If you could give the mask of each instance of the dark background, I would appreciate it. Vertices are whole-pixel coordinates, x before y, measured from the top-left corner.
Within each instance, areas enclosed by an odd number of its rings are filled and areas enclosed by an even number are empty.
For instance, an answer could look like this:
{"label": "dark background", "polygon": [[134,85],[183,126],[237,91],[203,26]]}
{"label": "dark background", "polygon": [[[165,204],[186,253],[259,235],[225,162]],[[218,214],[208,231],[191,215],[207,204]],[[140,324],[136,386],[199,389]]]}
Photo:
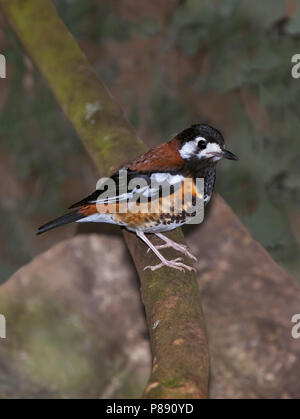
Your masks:
{"label": "dark background", "polygon": [[[299,245],[300,235],[299,186],[299,108],[300,80],[291,77],[292,56],[300,52],[300,3],[295,0],[238,1],[234,0],[154,0],[150,1],[124,0],[56,0],[55,4],[71,32],[142,138],[150,147],[169,139],[177,132],[195,122],[207,122],[220,129],[225,136],[227,147],[241,158],[238,162],[219,162],[216,187],[250,232],[295,279],[300,279]],[[136,274],[122,239],[115,234],[108,234],[107,226],[97,226],[100,235],[82,235],[83,230],[75,225],[66,226],[42,236],[34,235],[38,226],[65,212],[68,206],[94,190],[98,175],[79,139],[60,109],[50,90],[0,13],[0,51],[7,59],[7,79],[0,79],[0,282],[6,281],[18,268],[31,261],[0,288],[0,310],[7,318],[7,339],[0,341],[0,398],[33,397],[139,397],[145,387],[151,367],[151,356]],[[299,398],[299,341],[291,337],[291,317],[299,311],[299,287],[248,234],[227,206],[216,197],[205,223],[189,232],[187,241],[198,258],[198,279],[209,338],[211,362],[211,398],[261,398]]]}
{"label": "dark background", "polygon": [[[150,145],[158,144],[193,122],[208,121],[224,133],[228,146],[241,158],[238,164],[223,162],[218,167],[217,189],[232,207],[255,237],[263,244],[276,260],[298,276],[299,234],[300,224],[299,201],[299,156],[300,144],[298,136],[300,125],[298,110],[300,82],[291,77],[291,56],[298,52],[300,25],[299,12],[289,22],[284,17],[288,14],[293,15],[295,2],[274,1],[227,1],[223,2],[189,1],[140,2],[132,1],[55,1],[60,13],[101,77],[107,84],[144,140]],[[89,162],[78,138],[66,121],[47,86],[6,24],[1,18],[0,50],[7,58],[8,70],[7,81],[1,80],[0,150],[1,170],[1,281],[50,244],[73,233],[73,227],[52,233],[46,238],[34,237],[34,232],[39,224],[64,211],[69,204],[93,190],[95,181]]]}
{"label": "dark background", "polygon": [[[120,1],[80,0],[75,1],[54,1],[62,17],[100,76],[108,86],[143,139],[151,146],[169,139],[173,134],[194,122],[206,121],[220,129],[225,136],[228,148],[240,157],[239,163],[221,162],[218,168],[217,189],[228,202],[256,239],[260,241],[276,260],[298,278],[300,274],[299,253],[300,227],[299,196],[299,176],[300,132],[299,109],[300,81],[291,77],[291,56],[299,52],[300,12],[296,1],[271,0],[239,1],[232,0],[220,1],[173,0],[142,2],[131,0]],[[94,189],[96,174],[76,134],[67,122],[47,86],[0,14],[0,50],[7,58],[7,79],[0,80],[0,167],[1,175],[0,232],[1,282],[34,256],[54,243],[74,233],[75,227],[71,226],[51,233],[46,237],[35,237],[34,232],[39,225],[64,212],[69,205]]]}

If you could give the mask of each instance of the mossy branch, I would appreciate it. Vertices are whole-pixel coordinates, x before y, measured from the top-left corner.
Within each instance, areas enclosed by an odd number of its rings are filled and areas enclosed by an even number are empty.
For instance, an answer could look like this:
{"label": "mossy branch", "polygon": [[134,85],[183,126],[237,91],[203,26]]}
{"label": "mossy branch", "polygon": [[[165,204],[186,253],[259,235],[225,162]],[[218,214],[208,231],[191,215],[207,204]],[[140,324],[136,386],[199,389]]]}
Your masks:
{"label": "mossy branch", "polygon": [[[55,8],[50,0],[0,0],[0,4],[9,21],[26,49],[47,81],[62,108],[83,142],[102,175],[108,175],[118,168],[122,162],[134,158],[146,150],[146,146],[138,139],[131,124],[125,119],[121,110],[97,75],[74,39],[59,16]],[[197,286],[195,274],[187,272],[183,273],[165,268],[152,272],[143,270],[146,265],[157,263],[156,257],[150,253],[146,255],[146,248],[134,234],[124,231],[125,238],[139,274],[151,341],[153,360],[153,371],[143,397],[152,398],[206,398],[208,393],[208,349],[199,291]],[[170,234],[175,241],[184,242],[182,231],[178,229]],[[179,257],[174,251],[168,251],[167,256],[171,258]]]}

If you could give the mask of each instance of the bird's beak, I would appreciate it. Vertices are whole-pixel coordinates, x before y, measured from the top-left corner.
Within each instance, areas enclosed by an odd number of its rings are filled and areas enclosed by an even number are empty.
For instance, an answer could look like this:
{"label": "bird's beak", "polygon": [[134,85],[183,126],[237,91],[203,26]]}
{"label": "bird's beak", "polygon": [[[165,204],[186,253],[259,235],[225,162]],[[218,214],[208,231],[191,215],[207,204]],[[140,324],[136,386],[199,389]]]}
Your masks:
{"label": "bird's beak", "polygon": [[238,160],[238,157],[231,152],[229,151],[224,149],[223,152],[223,157],[230,160]]}

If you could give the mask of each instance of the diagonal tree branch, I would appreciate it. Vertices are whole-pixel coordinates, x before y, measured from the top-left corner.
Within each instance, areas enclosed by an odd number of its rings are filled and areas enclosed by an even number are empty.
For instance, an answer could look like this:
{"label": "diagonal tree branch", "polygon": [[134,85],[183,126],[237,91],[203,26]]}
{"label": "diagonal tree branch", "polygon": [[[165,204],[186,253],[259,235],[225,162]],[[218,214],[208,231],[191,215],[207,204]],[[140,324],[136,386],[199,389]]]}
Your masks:
{"label": "diagonal tree branch", "polygon": [[[102,175],[109,175],[118,168],[121,162],[134,158],[146,150],[145,145],[137,138],[133,128],[124,117],[122,112],[94,71],[76,42],[64,24],[50,0],[0,0],[0,5],[19,38],[50,86],[60,105],[76,130]],[[153,370],[143,397],[152,398],[206,398],[208,394],[208,376],[209,370],[208,349],[200,297],[194,273],[183,273],[165,268],[155,272],[143,270],[144,266],[157,263],[155,256],[146,253],[146,246],[133,234],[125,231],[124,236],[140,277],[143,302],[145,306],[153,356]],[[182,231],[178,229],[169,235],[178,242],[184,242]],[[179,257],[171,250],[166,253],[169,258]]]}

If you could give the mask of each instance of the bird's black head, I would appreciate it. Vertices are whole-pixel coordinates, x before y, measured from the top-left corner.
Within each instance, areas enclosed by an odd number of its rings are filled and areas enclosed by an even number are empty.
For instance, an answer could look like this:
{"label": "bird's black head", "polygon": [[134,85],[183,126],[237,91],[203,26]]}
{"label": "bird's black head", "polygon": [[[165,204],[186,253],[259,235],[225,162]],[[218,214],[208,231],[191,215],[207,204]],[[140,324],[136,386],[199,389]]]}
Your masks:
{"label": "bird's black head", "polygon": [[177,137],[181,142],[179,153],[184,160],[198,160],[205,162],[217,163],[220,159],[225,158],[232,160],[237,160],[237,157],[229,151],[225,149],[223,136],[217,129],[205,124],[195,124],[179,133]]}

